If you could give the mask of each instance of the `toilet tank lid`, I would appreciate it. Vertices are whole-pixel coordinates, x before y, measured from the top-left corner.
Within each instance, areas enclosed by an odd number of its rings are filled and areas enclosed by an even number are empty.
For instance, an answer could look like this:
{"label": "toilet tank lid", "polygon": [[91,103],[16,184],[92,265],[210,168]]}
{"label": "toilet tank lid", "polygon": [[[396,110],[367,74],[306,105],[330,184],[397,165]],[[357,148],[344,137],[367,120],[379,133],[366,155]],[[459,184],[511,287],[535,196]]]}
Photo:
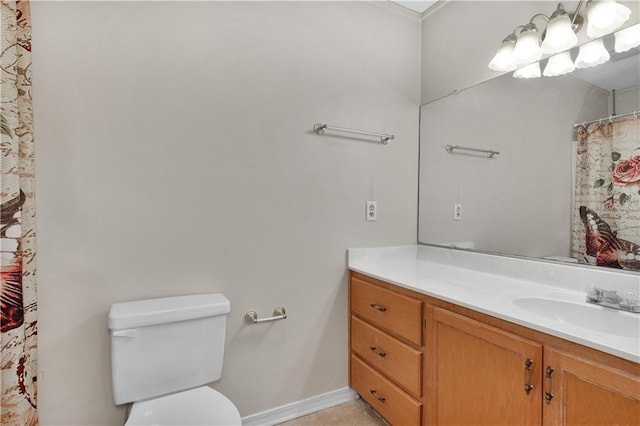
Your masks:
{"label": "toilet tank lid", "polygon": [[222,293],[210,293],[160,298],[118,303],[112,305],[108,317],[108,327],[112,330],[153,325],[227,314],[230,312],[230,302]]}

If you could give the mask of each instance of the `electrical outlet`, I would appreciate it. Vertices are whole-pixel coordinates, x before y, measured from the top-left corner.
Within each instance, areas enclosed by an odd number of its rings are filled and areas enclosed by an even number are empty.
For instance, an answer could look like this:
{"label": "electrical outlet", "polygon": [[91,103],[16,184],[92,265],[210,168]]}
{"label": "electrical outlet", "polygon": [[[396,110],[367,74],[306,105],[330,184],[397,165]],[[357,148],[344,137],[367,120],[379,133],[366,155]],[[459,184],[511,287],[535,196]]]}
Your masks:
{"label": "electrical outlet", "polygon": [[462,204],[460,203],[454,203],[453,218],[453,220],[458,221],[460,221],[462,218]]}
{"label": "electrical outlet", "polygon": [[377,219],[377,205],[376,201],[366,201],[366,221],[376,221]]}

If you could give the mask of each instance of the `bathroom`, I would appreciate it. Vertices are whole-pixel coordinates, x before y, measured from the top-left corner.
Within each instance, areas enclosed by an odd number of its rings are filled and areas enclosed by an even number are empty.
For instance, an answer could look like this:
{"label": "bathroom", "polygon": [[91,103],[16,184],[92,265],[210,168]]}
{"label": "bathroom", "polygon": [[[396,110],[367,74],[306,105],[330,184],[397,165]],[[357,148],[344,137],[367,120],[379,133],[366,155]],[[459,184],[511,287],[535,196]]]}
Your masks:
{"label": "bathroom", "polygon": [[[348,384],[347,248],[416,245],[418,232],[420,105],[429,100],[497,76],[486,67],[501,39],[511,30],[491,21],[519,22],[541,8],[534,2],[444,2],[421,14],[388,2],[366,1],[342,2],[78,2],[32,1],[33,100],[36,159],[38,298],[38,416],[42,425],[123,425],[126,408],[113,405],[107,315],[113,302],[220,291],[230,300],[223,379],[212,385],[235,403],[243,418],[321,395],[346,391]],[[395,134],[388,146],[356,137],[312,132],[316,122]],[[243,317],[250,309],[268,317],[277,305],[287,308],[287,320],[248,326]],[[377,201],[377,221],[365,221],[365,201]]]}

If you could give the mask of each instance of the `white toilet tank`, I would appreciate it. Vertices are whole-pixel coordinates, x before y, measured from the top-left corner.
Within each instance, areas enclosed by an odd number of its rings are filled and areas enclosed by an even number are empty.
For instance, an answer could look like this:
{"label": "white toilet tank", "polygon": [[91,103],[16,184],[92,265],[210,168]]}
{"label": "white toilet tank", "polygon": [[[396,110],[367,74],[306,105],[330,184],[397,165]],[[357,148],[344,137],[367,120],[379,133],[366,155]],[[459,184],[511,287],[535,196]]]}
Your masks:
{"label": "white toilet tank", "polygon": [[230,301],[220,293],[179,296],[113,304],[110,310],[108,320],[111,337],[111,367],[114,400],[116,404],[138,401],[208,384],[221,378],[225,340],[226,318],[230,310]]}

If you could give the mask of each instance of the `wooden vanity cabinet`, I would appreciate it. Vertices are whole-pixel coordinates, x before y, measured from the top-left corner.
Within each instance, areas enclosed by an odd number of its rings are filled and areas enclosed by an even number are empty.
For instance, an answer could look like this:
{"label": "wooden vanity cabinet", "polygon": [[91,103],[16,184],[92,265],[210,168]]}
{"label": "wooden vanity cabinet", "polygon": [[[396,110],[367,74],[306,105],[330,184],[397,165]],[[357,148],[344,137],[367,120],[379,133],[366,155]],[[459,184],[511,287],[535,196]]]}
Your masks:
{"label": "wooden vanity cabinet", "polygon": [[419,300],[382,287],[367,279],[352,274],[350,281],[350,386],[381,415],[392,425],[419,425],[422,421],[422,379],[423,353],[422,349],[423,335],[423,302]]}
{"label": "wooden vanity cabinet", "polygon": [[640,425],[640,364],[571,342],[350,271],[350,386],[392,425]]}

